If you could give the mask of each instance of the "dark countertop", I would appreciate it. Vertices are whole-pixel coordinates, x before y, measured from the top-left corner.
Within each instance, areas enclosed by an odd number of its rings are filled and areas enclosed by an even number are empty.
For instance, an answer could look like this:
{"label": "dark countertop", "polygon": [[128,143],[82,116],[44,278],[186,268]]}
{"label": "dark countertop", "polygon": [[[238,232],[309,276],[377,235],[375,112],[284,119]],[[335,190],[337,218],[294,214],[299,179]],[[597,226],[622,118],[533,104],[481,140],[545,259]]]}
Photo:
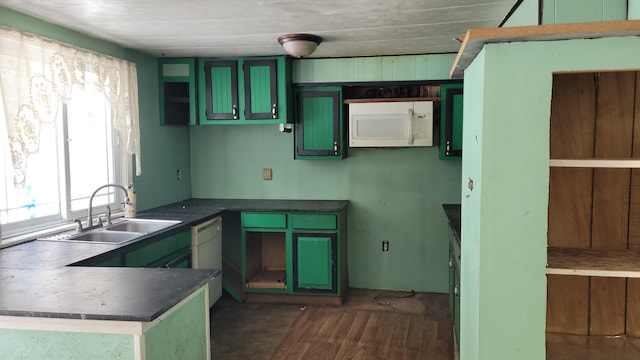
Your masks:
{"label": "dark countertop", "polygon": [[58,269],[51,269],[44,271],[36,269],[4,269],[0,271],[1,290],[0,295],[0,315],[77,319],[136,321],[150,322],[168,310],[213,278],[220,275],[219,270],[210,270],[147,268],[95,268],[65,267]]}
{"label": "dark countertop", "polygon": [[211,277],[209,270],[177,269],[96,268],[70,267],[66,266],[167,232],[206,221],[227,211],[335,212],[340,211],[348,206],[349,200],[275,200],[253,199],[190,199],[139,212],[136,217],[152,219],[177,220],[182,222],[158,232],[146,235],[133,242],[118,245],[38,240],[0,249],[0,315],[14,315],[19,316],[149,321],[181,300]]}
{"label": "dark countertop", "polygon": [[450,226],[459,244],[461,239],[460,237],[461,231],[461,204],[443,204],[442,206],[447,217]]}

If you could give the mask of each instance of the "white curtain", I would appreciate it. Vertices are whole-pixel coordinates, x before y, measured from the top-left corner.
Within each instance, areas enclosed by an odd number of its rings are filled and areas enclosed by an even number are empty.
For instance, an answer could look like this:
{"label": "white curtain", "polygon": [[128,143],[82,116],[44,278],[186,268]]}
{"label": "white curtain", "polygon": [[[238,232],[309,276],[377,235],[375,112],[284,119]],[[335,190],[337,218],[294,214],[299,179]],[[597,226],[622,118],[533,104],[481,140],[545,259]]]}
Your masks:
{"label": "white curtain", "polygon": [[55,122],[60,103],[72,98],[75,92],[87,90],[102,92],[112,108],[112,124],[117,133],[121,153],[135,155],[137,176],[141,174],[140,144],[138,102],[137,75],[135,64],[119,59],[0,25],[0,97],[3,102],[7,127],[8,140],[14,172],[14,183],[16,187],[24,186],[28,170],[28,157],[39,150],[39,136],[41,127]]}

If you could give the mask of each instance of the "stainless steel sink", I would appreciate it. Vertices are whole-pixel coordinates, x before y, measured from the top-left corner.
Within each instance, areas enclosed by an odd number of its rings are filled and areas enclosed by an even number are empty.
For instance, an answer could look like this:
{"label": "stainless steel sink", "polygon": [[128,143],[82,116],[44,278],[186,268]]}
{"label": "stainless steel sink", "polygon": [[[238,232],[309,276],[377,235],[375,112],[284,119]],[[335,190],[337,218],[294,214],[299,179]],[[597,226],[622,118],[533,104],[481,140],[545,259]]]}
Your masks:
{"label": "stainless steel sink", "polygon": [[155,232],[171,226],[180,222],[179,221],[167,220],[141,219],[126,219],[122,221],[105,227],[105,230],[109,232],[111,231],[120,232],[130,232],[143,233],[143,234]]}
{"label": "stainless steel sink", "polygon": [[116,219],[114,223],[105,227],[100,227],[82,231],[66,231],[39,238],[38,240],[84,242],[110,244],[122,244],[126,242],[132,241],[144,235],[159,231],[179,223],[181,221],[171,220],[139,219],[124,218],[120,219]]}
{"label": "stainless steel sink", "polygon": [[77,241],[84,241],[98,243],[120,244],[134,239],[139,237],[143,235],[143,233],[133,232],[113,232],[100,229],[79,233],[71,236],[66,240]]}

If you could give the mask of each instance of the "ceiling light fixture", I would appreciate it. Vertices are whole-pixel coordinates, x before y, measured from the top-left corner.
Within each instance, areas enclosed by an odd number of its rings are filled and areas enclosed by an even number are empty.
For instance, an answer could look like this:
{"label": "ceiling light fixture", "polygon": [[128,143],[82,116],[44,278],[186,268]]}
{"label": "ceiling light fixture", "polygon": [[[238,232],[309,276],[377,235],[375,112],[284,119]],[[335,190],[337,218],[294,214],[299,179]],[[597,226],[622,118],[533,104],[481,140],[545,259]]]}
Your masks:
{"label": "ceiling light fixture", "polygon": [[283,47],[287,53],[294,57],[301,58],[309,55],[314,52],[318,45],[322,42],[322,38],[318,36],[310,34],[287,34],[279,37],[278,41]]}

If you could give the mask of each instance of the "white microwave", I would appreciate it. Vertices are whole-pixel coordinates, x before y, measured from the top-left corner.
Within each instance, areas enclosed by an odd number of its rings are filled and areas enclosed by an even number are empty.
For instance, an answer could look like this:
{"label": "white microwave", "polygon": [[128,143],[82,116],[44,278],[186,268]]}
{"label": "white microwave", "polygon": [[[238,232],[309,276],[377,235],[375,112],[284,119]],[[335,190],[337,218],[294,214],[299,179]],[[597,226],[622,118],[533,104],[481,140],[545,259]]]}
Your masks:
{"label": "white microwave", "polygon": [[433,101],[410,101],[406,102],[383,102],[349,103],[349,147],[400,147],[433,146]]}

